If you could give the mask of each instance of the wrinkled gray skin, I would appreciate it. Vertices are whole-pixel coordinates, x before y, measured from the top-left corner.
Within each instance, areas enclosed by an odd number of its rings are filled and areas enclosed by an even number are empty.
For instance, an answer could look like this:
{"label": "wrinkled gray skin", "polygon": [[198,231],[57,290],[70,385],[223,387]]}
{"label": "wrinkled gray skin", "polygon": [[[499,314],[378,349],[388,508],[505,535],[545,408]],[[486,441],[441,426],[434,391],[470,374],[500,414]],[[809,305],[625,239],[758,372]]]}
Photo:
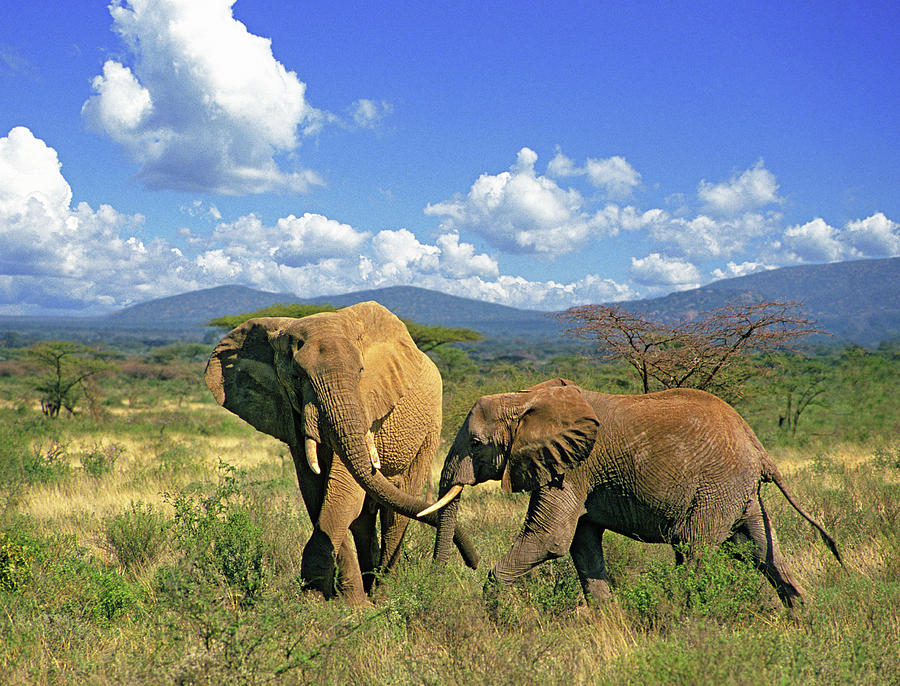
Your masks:
{"label": "wrinkled gray skin", "polygon": [[[641,541],[674,545],[678,564],[691,559],[700,545],[753,541],[753,560],[788,608],[805,596],[783,558],[759,493],[761,482],[774,482],[792,506],[818,529],[825,543],[841,561],[832,537],[800,508],[789,493],[777,469],[750,428],[731,407],[711,394],[696,390],[676,389],[643,395],[617,396],[588,391],[559,378],[524,391],[481,397],[470,411],[445,460],[440,483],[441,497],[455,484],[469,485],[500,478],[506,491],[532,491],[524,527],[509,552],[495,565],[489,577],[486,592],[513,581],[541,563],[570,552],[587,599],[601,600],[611,596],[602,551],[602,535],[607,529]],[[458,497],[442,510],[435,549],[436,562],[447,560],[459,502]]]}
{"label": "wrinkled gray skin", "polygon": [[[376,568],[386,572],[396,563],[407,524],[426,504],[418,497],[438,444],[441,424],[441,378],[435,366],[414,344],[403,322],[377,302],[365,302],[336,311],[300,318],[254,318],[231,331],[216,347],[208,363],[205,380],[219,403],[258,429],[281,440],[290,447],[302,496],[315,529],[302,554],[301,576],[305,584],[331,598],[337,591],[351,603],[366,604]],[[467,563],[474,567],[478,557],[464,532],[456,531],[455,538]],[[380,550],[376,533],[376,517],[381,514]],[[309,463],[317,461],[321,474],[316,474]],[[372,442],[380,460],[372,459]],[[426,521],[436,526],[437,513]]]}

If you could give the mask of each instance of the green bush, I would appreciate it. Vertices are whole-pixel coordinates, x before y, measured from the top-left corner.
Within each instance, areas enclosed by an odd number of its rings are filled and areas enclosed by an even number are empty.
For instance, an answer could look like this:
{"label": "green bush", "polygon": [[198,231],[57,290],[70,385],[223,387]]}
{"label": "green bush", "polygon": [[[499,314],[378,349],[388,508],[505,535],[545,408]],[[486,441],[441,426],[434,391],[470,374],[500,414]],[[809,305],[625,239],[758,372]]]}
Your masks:
{"label": "green bush", "polygon": [[132,502],[128,510],[106,519],[104,526],[104,548],[115,556],[120,565],[129,570],[143,567],[154,562],[163,550],[168,540],[168,523],[161,515],[153,510],[152,505],[139,502]]}
{"label": "green bush", "polygon": [[6,531],[0,531],[0,591],[13,592],[18,590],[31,579],[35,550],[30,540],[23,536],[12,534]]}
{"label": "green bush", "polygon": [[102,621],[110,622],[128,614],[139,605],[141,596],[137,588],[129,583],[122,577],[114,572],[107,572],[99,575],[95,600],[92,613],[95,619]]}
{"label": "green bush", "polygon": [[244,479],[244,473],[222,463],[220,467],[220,483],[209,495],[193,492],[183,492],[169,497],[175,510],[172,531],[186,571],[211,583],[219,582],[229,587],[239,603],[250,604],[259,596],[267,571],[264,564],[268,546],[261,527],[245,503],[244,491],[249,488]]}
{"label": "green bush", "polygon": [[123,447],[114,443],[105,445],[97,444],[87,452],[80,454],[80,462],[85,473],[95,478],[99,478],[113,471],[118,460],[125,452]]}
{"label": "green bush", "polygon": [[724,622],[737,622],[750,616],[760,608],[762,577],[755,569],[751,560],[752,543],[738,546],[726,542],[720,548],[705,548],[699,552],[697,562],[677,565],[672,562],[649,560],[646,572],[634,583],[617,591],[617,595],[624,608],[636,616],[640,623],[648,628],[659,629],[672,628],[688,615],[698,615]]}

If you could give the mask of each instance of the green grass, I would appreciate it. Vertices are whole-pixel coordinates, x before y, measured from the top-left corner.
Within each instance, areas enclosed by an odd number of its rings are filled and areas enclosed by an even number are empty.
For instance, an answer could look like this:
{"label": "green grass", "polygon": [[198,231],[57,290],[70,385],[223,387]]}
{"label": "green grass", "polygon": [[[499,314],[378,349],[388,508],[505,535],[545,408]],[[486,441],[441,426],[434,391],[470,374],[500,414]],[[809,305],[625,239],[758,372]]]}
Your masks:
{"label": "green grass", "polygon": [[[810,527],[771,485],[763,493],[786,558],[808,593],[809,603],[792,617],[760,575],[721,550],[705,551],[699,567],[675,567],[671,550],[607,533],[604,544],[615,601],[586,607],[569,556],[547,563],[501,594],[495,612],[488,613],[481,594],[490,565],[508,549],[524,517],[528,496],[503,494],[493,485],[466,490],[460,512],[485,562],[471,571],[457,557],[441,569],[431,567],[433,530],[411,524],[396,572],[380,580],[370,608],[354,608],[304,592],[299,585],[300,554],[311,531],[286,449],[216,406],[201,387],[186,390],[184,376],[105,381],[102,418],[85,415],[45,420],[17,377],[0,379],[0,682],[44,684],[268,683],[465,684],[569,683],[574,684],[882,684],[900,681],[900,445],[896,440],[895,360],[874,362],[858,358],[834,360],[835,384],[824,406],[813,408],[796,441],[776,430],[780,396],[761,385],[743,400],[742,412],[767,441],[796,498],[835,536],[846,564],[839,566]],[[517,365],[497,365],[445,381],[445,436],[452,436],[469,406],[480,394],[520,388],[559,374],[592,388],[627,392],[632,381],[618,369],[562,358]]]}

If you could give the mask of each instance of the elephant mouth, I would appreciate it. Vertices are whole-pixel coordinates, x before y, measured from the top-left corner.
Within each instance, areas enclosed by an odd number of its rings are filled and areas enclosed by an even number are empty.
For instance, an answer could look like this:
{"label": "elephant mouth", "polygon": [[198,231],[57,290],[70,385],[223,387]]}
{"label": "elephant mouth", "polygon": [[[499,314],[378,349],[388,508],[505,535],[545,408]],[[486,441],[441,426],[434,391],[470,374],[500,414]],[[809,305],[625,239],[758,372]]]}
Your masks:
{"label": "elephant mouth", "polygon": [[[322,430],[319,425],[322,414],[320,409],[315,403],[313,393],[304,391],[301,405],[293,393],[288,392],[291,405],[296,434],[303,443],[308,466],[315,475],[321,475],[321,469],[318,458],[318,446],[321,442],[320,438]],[[365,442],[373,470],[381,470],[381,464],[373,433],[370,428],[365,435]]]}

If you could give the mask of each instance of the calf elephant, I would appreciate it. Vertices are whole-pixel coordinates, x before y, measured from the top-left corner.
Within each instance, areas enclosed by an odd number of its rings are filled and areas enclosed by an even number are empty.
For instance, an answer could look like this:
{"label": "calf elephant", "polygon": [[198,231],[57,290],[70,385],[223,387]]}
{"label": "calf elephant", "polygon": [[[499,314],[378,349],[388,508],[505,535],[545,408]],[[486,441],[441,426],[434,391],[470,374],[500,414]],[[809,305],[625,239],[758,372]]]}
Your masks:
{"label": "calf elephant", "polygon": [[[441,424],[441,378],[433,362],[416,347],[403,323],[380,304],[369,302],[302,318],[257,318],[240,325],[223,338],[209,359],[204,379],[219,403],[258,429],[281,440],[290,447],[304,502],[315,528],[302,554],[301,576],[305,584],[331,597],[337,590],[351,602],[365,603],[375,567],[387,570],[396,562],[407,523],[427,504],[415,495],[420,492],[438,444]],[[459,530],[454,536],[466,561],[474,568],[478,559],[468,538]],[[375,532],[377,512],[381,518],[380,550]],[[349,540],[348,531],[352,532],[356,550]],[[429,522],[436,526],[436,514]],[[335,563],[338,584],[335,590]]]}
{"label": "calf elephant", "polygon": [[570,552],[586,597],[600,599],[610,596],[602,549],[602,536],[606,529],[646,542],[668,543],[675,546],[677,563],[693,557],[700,545],[717,545],[725,541],[752,541],[754,561],[788,608],[805,595],[780,553],[774,531],[759,494],[761,482],[774,482],[790,504],[815,527],[840,563],[835,540],[795,502],[776,467],[748,425],[732,407],[714,396],[698,390],[678,389],[633,396],[617,396],[588,391],[560,378],[523,391],[482,397],[473,405],[447,456],[440,479],[440,500],[423,513],[442,508],[434,555],[438,563],[447,559],[462,486],[500,479],[505,490],[532,492],[524,527],[509,552],[494,566],[488,581],[497,584],[511,582],[542,562]]}

